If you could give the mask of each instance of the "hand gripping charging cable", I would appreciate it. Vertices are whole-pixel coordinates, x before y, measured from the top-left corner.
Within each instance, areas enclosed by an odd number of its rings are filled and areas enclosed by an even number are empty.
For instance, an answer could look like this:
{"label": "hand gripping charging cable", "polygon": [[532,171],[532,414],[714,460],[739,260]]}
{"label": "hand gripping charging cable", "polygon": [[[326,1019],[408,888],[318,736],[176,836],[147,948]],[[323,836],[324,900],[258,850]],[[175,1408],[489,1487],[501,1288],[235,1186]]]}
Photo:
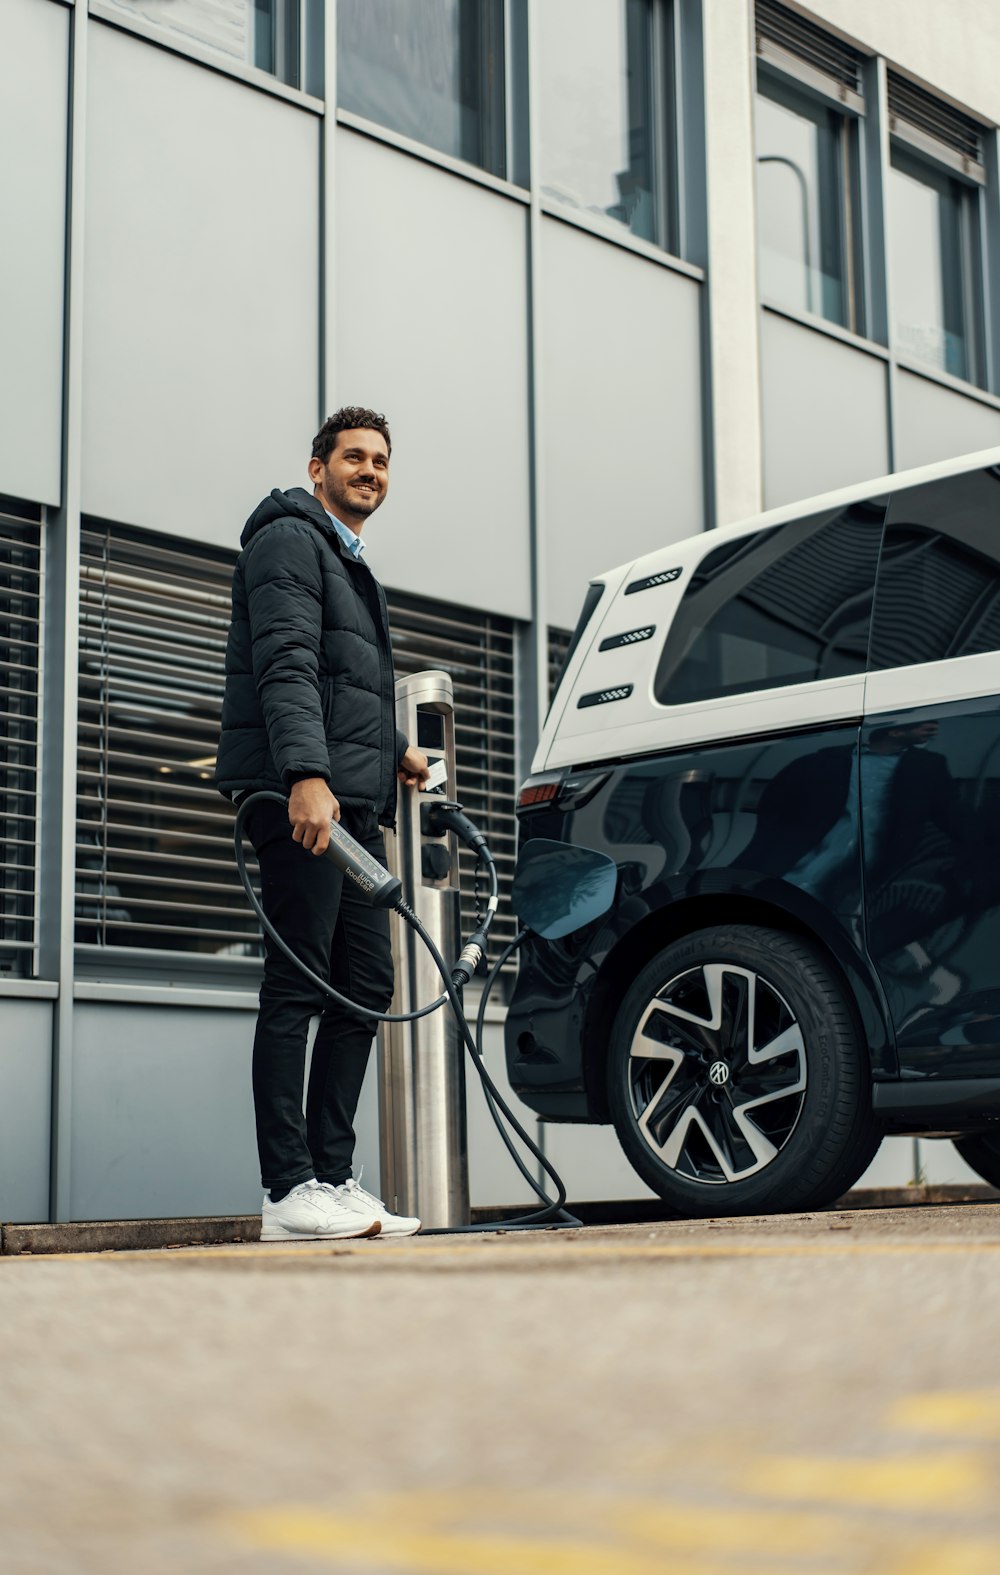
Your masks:
{"label": "hand gripping charging cable", "polygon": [[[403,899],[401,882],[373,858],[336,822],[331,823],[329,844],[324,853],[373,906],[393,909],[415,930],[434,960],[445,987],[441,995],[427,1005],[406,1014],[379,1013],[349,999],[300,960],[267,919],[247,871],[243,842],[246,815],[254,804],[268,800],[287,806],[287,798],[277,792],[261,791],[246,796],[238,807],[234,831],[236,864],[244,890],[264,930],[281,952],[323,993],[357,1015],[382,1022],[405,1022],[428,1016],[450,1002],[466,1048],[480,1078],[490,1114],[516,1166],[543,1206],[526,1215],[487,1224],[431,1229],[424,1234],[438,1234],[578,1226],[581,1222],[566,1211],[566,1190],[560,1176],[510,1108],[485,1066],[482,1043],[487,1001],[503,966],[530,933],[524,927],[501,953],[488,975],[479,1005],[474,1035],[466,1018],[460,991],[469,983],[485,953],[490,927],[499,901],[496,866],[484,836],[456,803],[434,798],[426,807],[431,829],[442,834],[450,830],[472,849],[485,867],[491,886],[486,913],[451,969],[415,913]],[[551,1199],[519,1155],[507,1126],[517,1135],[556,1188],[557,1198]]]}

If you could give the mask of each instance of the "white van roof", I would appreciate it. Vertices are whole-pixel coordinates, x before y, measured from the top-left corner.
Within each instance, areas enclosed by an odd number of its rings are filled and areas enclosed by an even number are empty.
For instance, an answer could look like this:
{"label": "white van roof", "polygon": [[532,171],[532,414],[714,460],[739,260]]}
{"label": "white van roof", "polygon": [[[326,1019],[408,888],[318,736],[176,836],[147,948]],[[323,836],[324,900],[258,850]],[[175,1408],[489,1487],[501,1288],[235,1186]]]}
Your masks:
{"label": "white van roof", "polygon": [[[572,655],[543,729],[532,764],[533,771],[576,765],[798,725],[805,716],[814,724],[862,714],[865,676],[825,679],[772,691],[756,691],[698,704],[669,706],[657,702],[652,685],[662,639],[673,620],[692,571],[720,543],[793,520],[839,510],[851,504],[978,469],[1000,467],[1000,446],[862,482],[776,508],[732,524],[674,541],[592,578],[605,590]],[[646,597],[655,590],[655,602]]]}

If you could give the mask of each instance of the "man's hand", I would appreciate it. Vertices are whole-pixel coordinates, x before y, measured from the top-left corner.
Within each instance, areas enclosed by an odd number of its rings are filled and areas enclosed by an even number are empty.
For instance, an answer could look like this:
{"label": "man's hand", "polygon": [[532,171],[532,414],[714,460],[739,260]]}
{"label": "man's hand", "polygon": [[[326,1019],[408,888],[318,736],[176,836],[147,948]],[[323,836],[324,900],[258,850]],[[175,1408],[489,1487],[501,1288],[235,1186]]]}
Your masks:
{"label": "man's hand", "polygon": [[288,818],[293,827],[292,838],[315,855],[322,855],[329,845],[329,829],[331,820],[339,822],[341,818],[340,804],[322,777],[302,779],[292,787],[289,797]]}
{"label": "man's hand", "polygon": [[400,762],[397,775],[400,782],[407,786],[415,786],[419,789],[423,787],[426,781],[429,769],[427,756],[410,744]]}

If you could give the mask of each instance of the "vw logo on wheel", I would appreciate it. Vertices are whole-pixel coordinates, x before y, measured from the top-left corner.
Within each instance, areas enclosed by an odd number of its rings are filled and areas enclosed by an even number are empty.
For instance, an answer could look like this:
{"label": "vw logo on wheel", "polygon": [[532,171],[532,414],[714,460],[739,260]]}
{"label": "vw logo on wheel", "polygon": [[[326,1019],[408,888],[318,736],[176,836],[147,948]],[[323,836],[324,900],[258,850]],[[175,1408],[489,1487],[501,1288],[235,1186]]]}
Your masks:
{"label": "vw logo on wheel", "polygon": [[718,1087],[725,1085],[729,1081],[730,1073],[727,1063],[721,1060],[716,1060],[711,1065],[709,1069],[709,1077],[712,1084]]}

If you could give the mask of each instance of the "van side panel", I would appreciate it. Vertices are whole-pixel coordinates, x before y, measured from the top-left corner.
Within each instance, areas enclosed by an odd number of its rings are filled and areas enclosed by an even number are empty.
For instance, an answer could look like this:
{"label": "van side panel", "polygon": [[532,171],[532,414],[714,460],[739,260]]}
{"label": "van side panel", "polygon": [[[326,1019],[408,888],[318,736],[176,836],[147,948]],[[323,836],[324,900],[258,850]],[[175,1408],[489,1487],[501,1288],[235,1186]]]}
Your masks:
{"label": "van side panel", "polygon": [[896,1036],[902,1077],[912,1079],[1000,1077],[1000,706],[993,696],[941,705],[906,707],[869,716],[864,724],[861,785],[866,875],[866,920],[869,950],[882,983]]}
{"label": "van side panel", "polygon": [[858,770],[859,722],[854,722],[741,742],[667,753],[602,769],[592,796],[585,795],[585,767],[573,772],[584,787],[572,807],[548,807],[522,815],[521,838],[546,837],[596,849],[614,858],[619,870],[618,900],[612,914],[561,942],[527,943],[507,1021],[506,1040],[510,1082],[530,1106],[555,1119],[601,1119],[603,1095],[593,1068],[602,1062],[604,1045],[588,1042],[608,1031],[603,1000],[612,972],[620,986],[622,960],[633,937],[637,944],[635,967],[625,964],[631,977],[677,933],[677,919],[690,911],[692,929],[761,911],[761,922],[778,922],[813,937],[836,957],[858,1002],[877,1076],[894,1077],[897,1065],[886,1034],[881,995],[861,943],[863,918]]}

